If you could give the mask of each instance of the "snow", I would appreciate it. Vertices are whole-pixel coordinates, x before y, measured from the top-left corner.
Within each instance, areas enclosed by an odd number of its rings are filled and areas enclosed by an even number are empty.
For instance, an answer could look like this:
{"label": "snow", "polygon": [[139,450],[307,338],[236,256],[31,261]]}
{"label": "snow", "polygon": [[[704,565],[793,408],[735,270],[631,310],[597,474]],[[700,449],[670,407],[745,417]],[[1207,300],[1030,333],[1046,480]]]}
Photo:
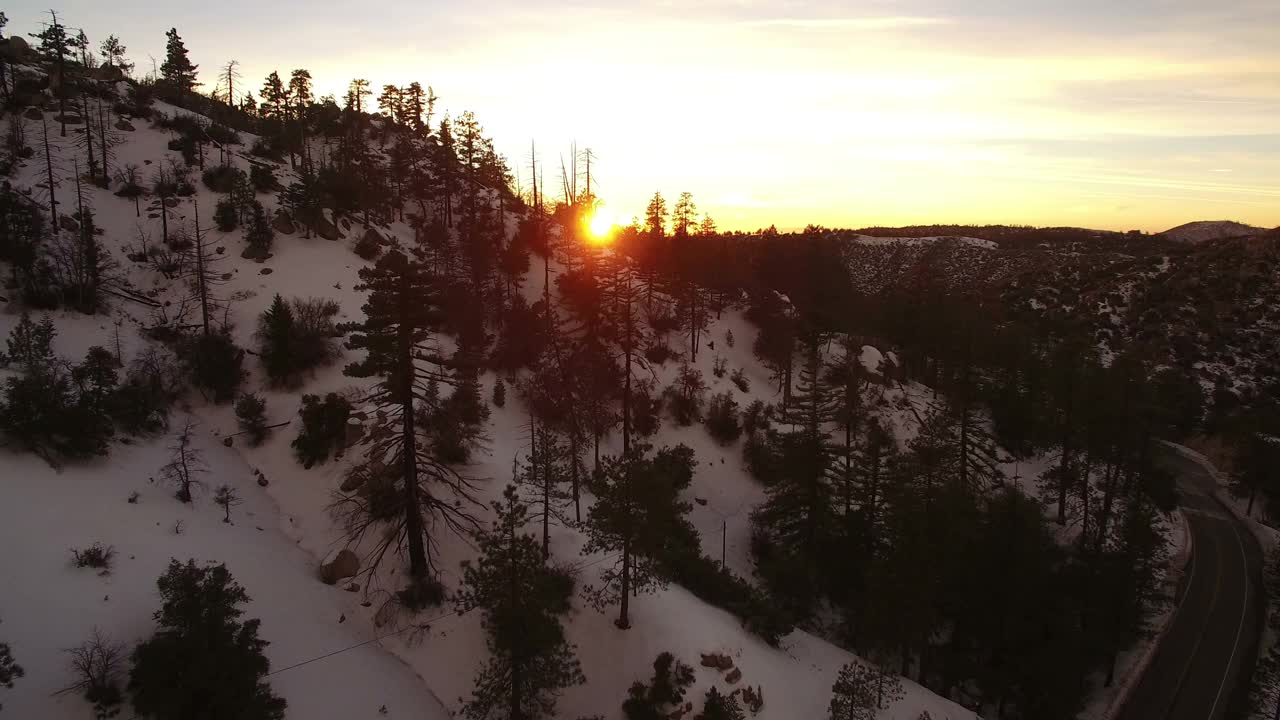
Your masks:
{"label": "snow", "polygon": [[[208,491],[187,507],[150,480],[167,459],[171,435],[112,446],[110,458],[57,471],[30,455],[0,454],[0,541],[9,551],[1,558],[0,637],[9,642],[28,675],[2,698],[11,716],[79,720],[92,712],[80,698],[50,694],[69,682],[61,649],[79,644],[95,625],[129,645],[149,634],[158,600],[154,582],[170,558],[223,561],[253,599],[247,614],[261,618],[276,691],[290,702],[290,718],[374,718],[385,704],[389,717],[444,718],[457,711],[486,655],[478,614],[456,615],[448,605],[379,629],[373,620],[381,601],[320,584],[315,573],[318,562],[343,544],[342,532],[327,509],[350,457],[305,470],[294,460],[290,446],[296,423],[274,431],[261,447],[223,446],[218,440],[238,430],[230,406],[209,406],[195,393],[187,399],[210,467],[209,484],[231,483],[246,500],[225,525]],[[655,655],[669,650],[696,667],[699,653],[717,651],[732,655],[745,674],[741,684],[762,685],[766,700],[760,719],[777,720],[823,716],[836,672],[854,656],[815,636],[796,630],[775,649],[745,631],[736,618],[674,586],[633,601],[633,629],[623,632],[612,625],[615,611],[597,612],[577,600],[565,623],[589,681],[563,695],[557,715],[618,717],[629,684],[649,676]],[[232,275],[219,293],[237,297],[231,317],[236,343],[251,348],[257,317],[275,295],[332,298],[341,304],[340,321],[358,319],[364,294],[354,289],[363,262],[348,250],[359,229],[351,228],[340,242],[278,234],[271,258],[262,264],[240,259],[241,235],[206,229],[218,195],[201,186],[197,171],[192,177],[210,245],[225,248],[222,271]],[[721,448],[700,425],[681,429],[667,424],[654,445],[685,443],[696,452],[698,467],[689,495],[699,499],[690,515],[708,554],[719,559],[723,542],[729,569],[752,578],[749,513],[765,495],[743,466],[740,444]],[[695,362],[708,385],[708,396],[728,389],[743,408],[753,400],[776,401],[779,387],[750,351],[756,331],[736,309],[713,321]],[[105,241],[129,286],[164,301],[178,292],[169,281],[123,257],[139,226],[159,242],[159,220],[135,217],[133,203],[87,187]],[[144,345],[138,330],[151,323],[146,307],[121,301],[104,316],[55,313],[60,354],[77,361],[91,344],[114,347],[117,328],[126,359]],[[486,451],[465,471],[480,484],[482,501],[497,497],[509,479],[513,457],[524,453],[527,418],[516,393],[509,393],[506,408],[493,408]],[[245,389],[265,397],[269,423],[296,420],[302,392],[318,394],[368,386],[341,374],[346,358],[313,374],[299,392],[270,389],[251,355]],[[928,390],[911,385],[873,390],[886,423],[906,442]],[[937,718],[968,719],[973,714],[904,679],[905,697],[880,717],[913,720],[925,709]],[[138,118],[117,151],[117,166],[165,159],[169,134]],[[581,535],[567,528],[554,528],[551,546],[557,562],[581,566],[580,584],[591,583],[610,557],[580,557]],[[114,572],[104,578],[69,566],[69,550],[97,540],[111,545],[119,552]],[[475,555],[463,539],[440,535],[439,560],[445,585],[456,589],[460,562]],[[536,257],[522,291],[531,299],[542,296],[544,270]],[[40,167],[30,161],[14,180],[22,188],[40,183]],[[170,226],[192,221],[193,203],[185,198],[172,212]],[[395,223],[380,232],[401,243],[413,236],[407,225]],[[716,678],[714,671],[699,667],[695,701]],[[744,394],[728,378],[733,369],[743,369],[751,388]],[[868,345],[859,357],[878,368],[886,356]],[[657,369],[659,389],[671,382],[679,363]],[[11,311],[0,315],[0,337],[6,336],[19,317]],[[375,587],[397,587],[393,570],[374,576]],[[73,137],[56,137],[69,170]],[[728,371],[722,379],[712,373],[715,357],[724,357]],[[605,439],[601,453],[618,451],[617,435]],[[71,190],[65,179],[58,188],[64,209]],[[253,482],[255,468],[270,480],[265,489]],[[258,195],[270,213],[277,204],[273,195]],[[685,339],[672,336],[672,348],[688,352]],[[287,186],[290,172],[277,164],[277,175]],[[481,378],[488,398],[495,377]],[[125,500],[136,489],[139,503]]]}
{"label": "snow", "polygon": [[994,241],[977,238],[958,236],[897,237],[891,237],[856,235],[855,242],[865,245],[927,246],[939,243],[952,243],[990,250],[996,250],[999,246]]}
{"label": "snow", "polygon": [[881,368],[885,358],[883,354],[875,347],[868,345],[864,345],[861,350],[861,354],[859,360],[864,369],[869,373],[877,375],[881,374]]}

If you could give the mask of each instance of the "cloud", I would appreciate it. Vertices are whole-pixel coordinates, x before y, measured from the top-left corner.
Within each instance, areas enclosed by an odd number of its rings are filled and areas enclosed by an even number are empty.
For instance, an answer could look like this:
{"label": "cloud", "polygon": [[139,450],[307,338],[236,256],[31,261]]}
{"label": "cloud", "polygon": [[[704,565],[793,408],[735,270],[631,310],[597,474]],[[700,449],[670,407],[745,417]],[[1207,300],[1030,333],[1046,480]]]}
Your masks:
{"label": "cloud", "polygon": [[816,30],[885,30],[951,24],[951,19],[940,17],[914,16],[883,16],[879,17],[780,17],[741,21],[737,24],[744,27],[781,27]]}

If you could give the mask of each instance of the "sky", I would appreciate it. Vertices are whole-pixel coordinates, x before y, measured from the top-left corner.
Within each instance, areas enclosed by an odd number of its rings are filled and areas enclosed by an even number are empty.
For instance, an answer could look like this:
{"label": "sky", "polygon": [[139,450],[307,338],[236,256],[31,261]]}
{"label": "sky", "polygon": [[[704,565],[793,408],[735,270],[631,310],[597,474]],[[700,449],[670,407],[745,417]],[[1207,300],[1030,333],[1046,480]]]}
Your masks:
{"label": "sky", "polygon": [[[560,161],[573,144],[594,151],[593,188],[619,218],[639,215],[656,190],[671,202],[684,190],[724,229],[847,227],[941,223],[1005,223],[1157,231],[1194,220],[1234,220],[1271,228],[1280,222],[1280,2],[1269,0],[634,0],[628,2],[524,0],[386,0],[356,5],[346,0],[205,1],[63,0],[54,4],[68,26],[82,27],[95,44],[110,33],[119,36],[142,73],[163,60],[165,29],[176,26],[207,82],[228,59],[239,60],[246,86],[257,92],[269,71],[308,68],[320,93],[342,95],[350,79],[431,85],[448,113],[472,110],[528,188],[530,144],[536,142],[548,187],[558,189]],[[10,33],[36,31],[48,1],[9,0]]]}

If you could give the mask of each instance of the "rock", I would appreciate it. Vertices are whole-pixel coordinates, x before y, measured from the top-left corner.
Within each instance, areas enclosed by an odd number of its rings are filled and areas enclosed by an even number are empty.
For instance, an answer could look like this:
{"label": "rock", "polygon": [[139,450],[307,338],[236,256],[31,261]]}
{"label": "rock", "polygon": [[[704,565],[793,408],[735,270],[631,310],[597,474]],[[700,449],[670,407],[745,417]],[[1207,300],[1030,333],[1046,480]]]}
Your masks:
{"label": "rock", "polygon": [[320,579],[326,584],[333,585],[340,579],[352,577],[360,571],[360,561],[358,556],[350,550],[345,548],[340,550],[331,562],[320,566]]}
{"label": "rock", "polygon": [[215,250],[216,254],[224,254],[226,251],[226,247],[224,246],[217,246]]}
{"label": "rock", "polygon": [[349,447],[360,441],[364,435],[364,423],[358,418],[354,417],[350,417],[347,422],[344,438],[344,447]]}
{"label": "rock", "polygon": [[707,505],[708,501],[704,498],[695,497],[695,501],[698,505],[703,506]]}
{"label": "rock", "polygon": [[33,107],[28,109],[24,115],[26,119],[38,121],[43,118],[43,112],[39,108]]}
{"label": "rock", "polygon": [[61,215],[59,218],[59,224],[62,229],[71,232],[75,232],[79,230],[80,226],[78,222],[73,218],[67,215]]}
{"label": "rock", "polygon": [[291,217],[287,212],[282,211],[278,211],[275,216],[272,222],[272,227],[277,233],[286,234],[292,234],[296,232],[296,228]]}
{"label": "rock", "polygon": [[321,237],[327,240],[334,241],[340,240],[342,236],[338,228],[321,213],[312,225],[312,230]]}
{"label": "rock", "polygon": [[229,280],[233,277],[232,273],[223,273],[221,277],[221,279],[225,281]]}
{"label": "rock", "polygon": [[740,669],[735,667],[725,676],[725,681],[730,684],[736,684],[742,677],[742,673]]}
{"label": "rock", "polygon": [[340,486],[340,491],[344,493],[350,493],[360,488],[368,479],[366,473],[349,473]]}
{"label": "rock", "polygon": [[359,583],[351,583],[343,588],[345,591],[354,593],[359,591],[361,587]]}
{"label": "rock", "polygon": [[260,263],[265,261],[271,254],[262,246],[249,245],[240,254],[241,258],[246,259],[253,260]]}
{"label": "rock", "polygon": [[23,37],[16,35],[12,35],[0,41],[0,46],[3,47],[5,56],[11,59],[16,59],[21,54],[30,50],[30,45]]}
{"label": "rock", "polygon": [[135,126],[129,122],[123,119],[121,119],[116,122],[115,127],[119,130],[128,132],[132,132],[136,130]]}
{"label": "rock", "polygon": [[179,198],[171,197],[164,200],[164,204],[166,207],[173,208],[179,206]]}
{"label": "rock", "polygon": [[269,275],[273,272],[272,268],[262,268],[260,271],[260,275]]}
{"label": "rock", "polygon": [[723,671],[734,667],[733,660],[727,655],[715,653],[709,654],[701,654],[701,666],[713,668]]}
{"label": "rock", "polygon": [[348,231],[351,229],[351,225],[348,219],[344,218],[340,220],[341,227],[344,231]]}
{"label": "rock", "polygon": [[84,122],[83,118],[77,115],[68,114],[64,114],[55,117],[54,119],[56,122],[68,124],[81,124]]}
{"label": "rock", "polygon": [[227,447],[233,447],[233,436],[228,436],[223,439],[223,445]]}
{"label": "rock", "polygon": [[268,487],[269,483],[265,475],[259,475],[257,480],[257,484],[261,487]]}

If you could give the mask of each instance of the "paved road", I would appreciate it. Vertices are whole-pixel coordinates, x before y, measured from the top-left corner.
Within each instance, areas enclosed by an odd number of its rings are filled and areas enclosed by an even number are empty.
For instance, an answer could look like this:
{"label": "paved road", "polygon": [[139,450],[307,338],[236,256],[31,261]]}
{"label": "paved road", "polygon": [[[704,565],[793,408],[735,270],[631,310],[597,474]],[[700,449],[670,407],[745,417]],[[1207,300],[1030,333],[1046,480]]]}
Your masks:
{"label": "paved road", "polygon": [[1182,504],[1193,536],[1193,552],[1172,622],[1153,659],[1119,715],[1119,720],[1215,720],[1233,716],[1243,698],[1256,649],[1260,618],[1258,584],[1261,580],[1262,555],[1256,540],[1212,494],[1213,481],[1199,465],[1172,454],[1166,461],[1177,474]]}

